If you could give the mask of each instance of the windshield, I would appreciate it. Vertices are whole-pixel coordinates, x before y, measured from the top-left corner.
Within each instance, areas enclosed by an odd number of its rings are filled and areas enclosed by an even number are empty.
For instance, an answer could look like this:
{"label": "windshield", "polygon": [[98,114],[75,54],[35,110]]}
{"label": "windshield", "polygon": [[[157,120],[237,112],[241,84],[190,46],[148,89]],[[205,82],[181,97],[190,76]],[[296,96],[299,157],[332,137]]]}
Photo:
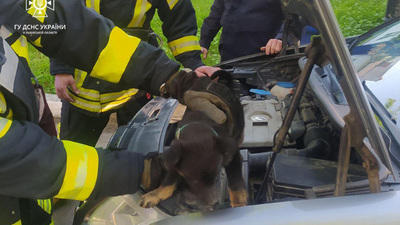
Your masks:
{"label": "windshield", "polygon": [[[400,20],[397,21],[372,32],[367,34],[367,36],[361,39],[351,50],[351,52],[357,73],[361,80],[365,82],[366,85],[397,122],[398,120],[400,113],[400,29]],[[396,126],[400,128],[400,124],[398,121]]]}

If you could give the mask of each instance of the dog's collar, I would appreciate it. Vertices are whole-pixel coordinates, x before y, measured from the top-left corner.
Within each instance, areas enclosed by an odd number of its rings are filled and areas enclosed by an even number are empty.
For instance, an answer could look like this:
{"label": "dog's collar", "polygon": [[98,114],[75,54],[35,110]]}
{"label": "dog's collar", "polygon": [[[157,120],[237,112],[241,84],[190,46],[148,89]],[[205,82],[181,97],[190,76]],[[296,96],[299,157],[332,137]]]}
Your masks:
{"label": "dog's collar", "polygon": [[[192,124],[200,124],[200,122],[194,122],[186,124],[179,128],[177,130],[175,134],[175,138],[178,139],[179,139],[181,133],[183,129],[187,127]],[[208,126],[215,135],[216,136],[218,137],[219,136],[218,134],[212,127]]]}

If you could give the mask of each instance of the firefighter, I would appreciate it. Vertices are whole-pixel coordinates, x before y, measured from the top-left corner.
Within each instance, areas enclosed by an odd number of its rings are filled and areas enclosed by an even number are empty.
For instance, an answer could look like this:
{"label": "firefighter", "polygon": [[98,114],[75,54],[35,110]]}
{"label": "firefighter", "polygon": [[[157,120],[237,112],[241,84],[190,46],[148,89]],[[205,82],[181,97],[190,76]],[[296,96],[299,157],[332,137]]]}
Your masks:
{"label": "firefighter", "polygon": [[[25,59],[17,56],[7,42],[13,42],[11,38],[6,41],[0,37],[0,188],[0,224],[51,224],[51,198],[55,197],[59,198],[80,200],[132,193],[138,189],[144,168],[143,163],[145,156],[129,151],[112,151],[105,149],[97,149],[93,147],[69,141],[61,141],[54,137],[47,135],[38,125],[39,107],[31,81],[32,74]],[[153,47],[137,38],[127,35],[110,21],[90,11],[78,0],[57,0],[55,10],[47,9],[44,13],[47,17],[34,17],[36,12],[32,10],[26,11],[24,2],[16,0],[1,0],[0,5],[0,23],[13,34],[9,37],[18,37],[21,33],[25,35],[30,43],[43,53],[83,70],[93,72],[88,75],[131,88],[140,88],[154,94],[173,97],[190,108],[203,111],[218,123],[224,123],[231,110],[228,99],[232,97],[224,88],[206,77],[197,77],[195,72],[179,71],[179,65],[168,58],[162,50]],[[14,28],[22,27],[26,29],[56,24],[64,24],[68,28],[58,33],[25,32]],[[109,69],[117,62],[120,67]],[[90,31],[85,30],[89,25],[94,28]]]}
{"label": "firefighter", "polygon": [[[147,93],[123,87],[88,76],[86,72],[74,68],[56,60],[51,60],[50,73],[55,76],[55,87],[57,95],[62,101],[60,139],[75,141],[94,146],[98,140],[112,113],[116,111],[118,126],[127,124],[140,108],[150,100],[151,96]],[[211,67],[205,67],[200,56],[200,46],[196,37],[197,29],[195,12],[190,0],[169,1],[165,0],[95,0],[85,0],[85,5],[100,14],[112,20],[114,24],[129,34],[140,38],[154,45],[158,45],[154,32],[149,27],[156,10],[163,23],[162,30],[168,41],[168,45],[174,56],[184,67],[210,75],[215,69]]]}
{"label": "firefighter", "polygon": [[252,1],[228,0],[214,0],[209,16],[205,18],[201,30],[200,44],[202,48],[203,56],[207,57],[208,50],[212,41],[220,29],[223,28],[221,34],[219,45],[219,50],[221,58],[221,62],[239,57],[257,53],[263,51],[268,55],[278,53],[282,48],[282,36],[284,15],[281,8],[281,2],[278,0],[256,0]]}

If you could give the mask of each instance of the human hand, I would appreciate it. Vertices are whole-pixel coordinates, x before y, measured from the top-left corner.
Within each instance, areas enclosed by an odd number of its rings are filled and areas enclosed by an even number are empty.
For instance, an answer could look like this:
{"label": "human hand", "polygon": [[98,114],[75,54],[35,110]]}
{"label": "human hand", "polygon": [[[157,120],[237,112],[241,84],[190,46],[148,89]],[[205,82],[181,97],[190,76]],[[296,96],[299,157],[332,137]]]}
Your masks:
{"label": "human hand", "polygon": [[73,92],[76,94],[79,94],[79,91],[76,85],[73,75],[69,74],[57,74],[55,77],[55,87],[57,96],[61,99],[70,102],[75,102],[75,100],[69,96],[68,91],[68,87],[71,87]]}
{"label": "human hand", "polygon": [[270,39],[266,45],[266,46],[261,47],[260,50],[265,52],[266,54],[267,55],[279,53],[282,49],[282,41],[278,39]]}
{"label": "human hand", "polygon": [[198,67],[195,71],[198,77],[204,76],[208,76],[209,77],[215,72],[221,69],[218,67],[204,66],[200,66],[202,67]]}
{"label": "human hand", "polygon": [[203,60],[207,58],[208,51],[209,50],[203,47],[201,47],[201,52],[203,55]]}

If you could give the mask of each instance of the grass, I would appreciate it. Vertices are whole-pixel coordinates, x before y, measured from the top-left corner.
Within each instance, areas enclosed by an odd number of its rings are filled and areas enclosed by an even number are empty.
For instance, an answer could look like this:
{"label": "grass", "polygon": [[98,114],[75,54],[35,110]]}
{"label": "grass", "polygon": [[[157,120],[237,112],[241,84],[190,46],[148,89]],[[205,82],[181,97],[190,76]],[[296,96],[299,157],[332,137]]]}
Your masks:
{"label": "grass", "polygon": [[386,10],[386,6],[387,0],[330,0],[342,32],[345,37],[361,34],[373,28],[382,23],[385,15]]}
{"label": "grass", "polygon": [[49,59],[34,48],[33,46],[29,45],[29,50],[30,66],[34,75],[38,78],[39,82],[43,87],[46,93],[55,93],[54,84],[54,77],[50,75],[49,68]]}
{"label": "grass", "polygon": [[[341,28],[342,32],[345,37],[361,34],[382,23],[385,13],[387,0],[330,0],[339,24]],[[30,62],[32,70],[39,79],[39,81],[48,93],[55,93],[54,88],[54,78],[49,73],[49,62],[47,58],[33,48],[30,48]],[[213,0],[192,0],[192,3],[196,12],[198,31],[199,36],[202,22],[208,15]],[[219,61],[218,44],[220,35],[219,33],[210,46],[208,57],[204,62],[207,65],[216,65]],[[157,15],[152,22],[152,26],[155,31],[162,36],[161,23]],[[169,57],[174,58],[167,46],[167,42],[165,38],[163,38],[164,44],[162,48],[166,51]]]}

